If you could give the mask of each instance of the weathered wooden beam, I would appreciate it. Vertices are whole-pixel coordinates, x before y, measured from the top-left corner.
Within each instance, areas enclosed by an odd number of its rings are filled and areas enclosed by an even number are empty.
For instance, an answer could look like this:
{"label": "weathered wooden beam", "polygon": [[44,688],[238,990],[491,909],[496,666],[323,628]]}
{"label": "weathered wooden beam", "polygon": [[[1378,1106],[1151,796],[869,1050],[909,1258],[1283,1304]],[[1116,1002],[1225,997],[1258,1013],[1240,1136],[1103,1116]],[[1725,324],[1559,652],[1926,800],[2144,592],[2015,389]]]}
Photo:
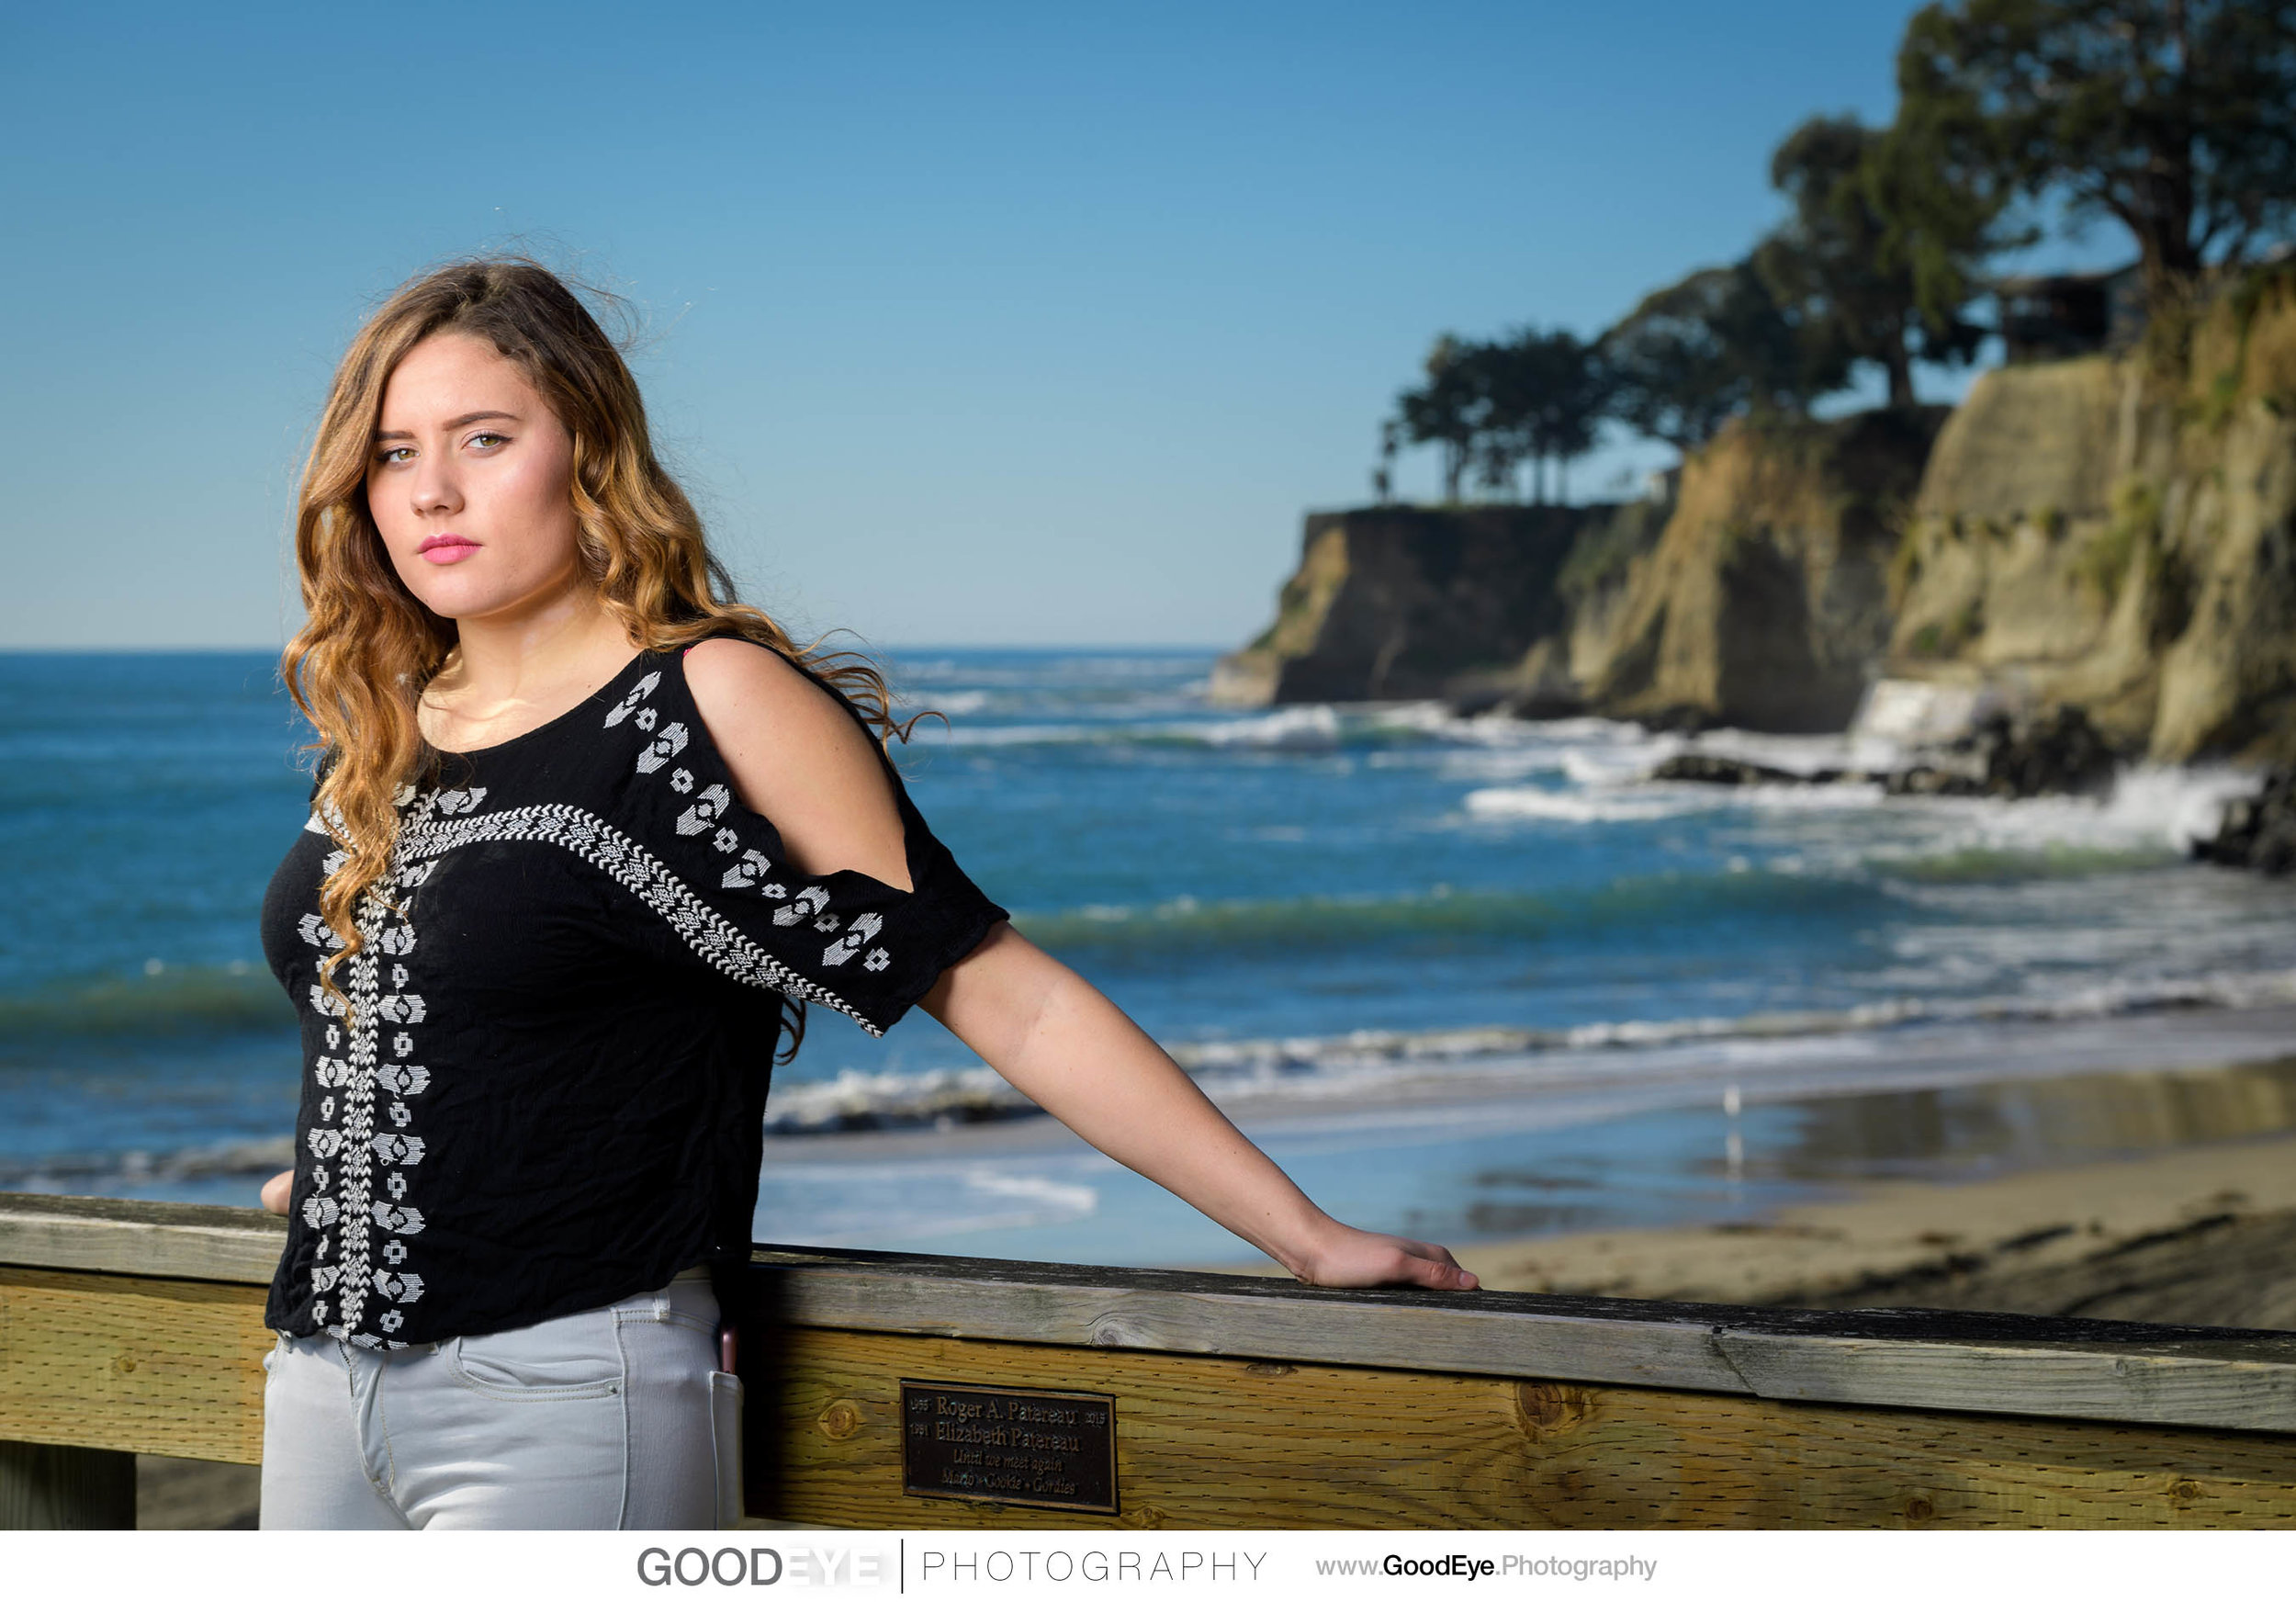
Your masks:
{"label": "weathered wooden beam", "polygon": [[[749,1310],[760,1324],[1044,1344],[1670,1389],[1773,1398],[2230,1429],[2296,1432],[2296,1336],[2277,1332],[1900,1309],[1823,1312],[1518,1293],[1323,1290],[1250,1277],[760,1246],[753,1251]],[[282,1243],[282,1222],[253,1210],[0,1194],[0,1264],[242,1287],[268,1283]]]}
{"label": "weathered wooden beam", "polygon": [[[776,1471],[759,1484],[751,1510],[765,1517],[843,1527],[1145,1528],[2296,1528],[2296,1437],[1983,1416],[1975,1414],[1823,1405],[1664,1390],[791,1327],[778,1333],[752,1402]],[[900,1382],[1079,1389],[1115,1395],[1119,1513],[1109,1516],[910,1495],[902,1491]]]}
{"label": "weathered wooden beam", "polygon": [[245,1463],[261,1461],[263,1359],[275,1338],[262,1325],[264,1293],[254,1287],[73,1271],[0,1268],[0,1439]]}
{"label": "weathered wooden beam", "polygon": [[286,1221],[257,1209],[0,1192],[0,1264],[268,1285],[285,1243]]}
{"label": "weathered wooden beam", "polygon": [[820,1327],[1230,1356],[1882,1405],[2233,1429],[2296,1432],[2296,1337],[2280,1332],[1911,1309],[1817,1311],[1518,1293],[1321,1290],[1263,1278],[760,1247],[753,1254],[762,1319]]}
{"label": "weathered wooden beam", "polygon": [[1901,1406],[1917,1406],[2240,1430],[2296,1431],[2296,1340],[2230,1342],[2212,1349],[2199,1342],[2156,1343],[2106,1339],[2086,1346],[2034,1341],[1980,1342],[1791,1333],[1725,1327],[1715,1332],[1717,1345],[1756,1394],[1771,1398]]}
{"label": "weathered wooden beam", "polygon": [[1328,1297],[1250,1292],[1253,1281],[1241,1276],[1180,1275],[1181,1284],[1155,1283],[1157,1276],[1103,1269],[1073,1283],[905,1274],[884,1268],[793,1261],[762,1271],[787,1280],[776,1301],[779,1319],[812,1326],[1406,1369],[1593,1379],[1728,1392],[1750,1388],[1712,1340],[1710,1325],[1694,1317],[1623,1319],[1546,1313],[1508,1295],[1503,1305],[1434,1305],[1357,1292]]}
{"label": "weathered wooden beam", "polygon": [[129,1529],[136,1528],[136,1460],[127,1452],[0,1439],[0,1529],[97,1530]]}

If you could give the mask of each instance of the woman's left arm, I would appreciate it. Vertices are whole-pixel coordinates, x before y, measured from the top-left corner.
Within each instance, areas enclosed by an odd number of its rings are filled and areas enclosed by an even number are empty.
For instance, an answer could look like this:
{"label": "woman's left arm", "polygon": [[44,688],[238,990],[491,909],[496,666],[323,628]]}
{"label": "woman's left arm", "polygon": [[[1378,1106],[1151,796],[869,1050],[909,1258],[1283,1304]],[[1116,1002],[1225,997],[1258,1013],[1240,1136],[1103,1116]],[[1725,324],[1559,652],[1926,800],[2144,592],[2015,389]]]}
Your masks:
{"label": "woman's left arm", "polygon": [[[1002,923],[927,993],[921,1004],[1021,1091],[1103,1152],[1172,1191],[1311,1283],[1337,1286],[1401,1283],[1441,1289],[1473,1289],[1477,1281],[1442,1247],[1349,1228],[1322,1212],[1219,1111],[1178,1066],[1094,987]],[[716,638],[689,649],[685,672],[697,706],[746,806],[773,821],[792,864],[808,874],[854,868],[898,889],[909,889],[902,824],[879,755],[848,712],[777,655],[747,642]]]}
{"label": "woman's left arm", "polygon": [[921,1004],[1017,1088],[1104,1153],[1162,1186],[1267,1254],[1305,1282],[1333,1287],[1406,1283],[1435,1289],[1474,1289],[1478,1281],[1440,1246],[1355,1229],[1330,1218],[1229,1121],[1172,1058],[1097,988],[1004,923],[943,976]]}

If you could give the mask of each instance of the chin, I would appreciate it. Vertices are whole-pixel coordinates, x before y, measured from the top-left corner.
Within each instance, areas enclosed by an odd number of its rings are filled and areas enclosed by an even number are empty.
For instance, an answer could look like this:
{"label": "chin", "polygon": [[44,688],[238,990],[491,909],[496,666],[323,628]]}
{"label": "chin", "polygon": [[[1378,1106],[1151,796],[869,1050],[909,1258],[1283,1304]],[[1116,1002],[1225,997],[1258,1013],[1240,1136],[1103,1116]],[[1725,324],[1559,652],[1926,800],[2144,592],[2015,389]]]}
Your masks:
{"label": "chin", "polygon": [[415,599],[427,609],[443,619],[454,621],[482,615],[512,603],[502,597],[473,592],[468,587],[409,583],[407,587]]}

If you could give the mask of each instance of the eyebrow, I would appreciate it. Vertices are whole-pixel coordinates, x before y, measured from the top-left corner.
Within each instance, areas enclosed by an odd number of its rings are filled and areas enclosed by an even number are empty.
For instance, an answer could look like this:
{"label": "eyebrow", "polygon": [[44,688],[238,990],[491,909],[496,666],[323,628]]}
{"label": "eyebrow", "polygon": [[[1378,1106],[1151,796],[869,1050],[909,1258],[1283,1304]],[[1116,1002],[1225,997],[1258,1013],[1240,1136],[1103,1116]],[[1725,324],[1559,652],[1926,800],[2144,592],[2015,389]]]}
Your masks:
{"label": "eyebrow", "polygon": [[[495,419],[517,422],[522,421],[517,414],[505,412],[490,410],[467,413],[447,422],[445,426],[449,430],[456,429],[478,421]],[[389,439],[411,439],[414,435],[409,431],[378,431],[373,436],[376,441]]]}

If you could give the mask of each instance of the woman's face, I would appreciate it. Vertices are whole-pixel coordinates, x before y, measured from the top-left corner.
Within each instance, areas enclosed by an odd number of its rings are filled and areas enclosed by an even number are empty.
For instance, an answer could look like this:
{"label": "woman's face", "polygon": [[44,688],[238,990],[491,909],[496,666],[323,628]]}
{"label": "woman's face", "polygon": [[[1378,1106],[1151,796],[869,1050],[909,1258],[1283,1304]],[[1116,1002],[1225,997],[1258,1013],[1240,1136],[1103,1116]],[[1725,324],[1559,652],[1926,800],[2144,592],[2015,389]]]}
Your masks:
{"label": "woman's face", "polygon": [[564,594],[580,581],[571,496],[572,443],[568,433],[519,368],[481,338],[444,332],[422,340],[403,357],[387,382],[366,477],[369,509],[399,575],[415,597],[439,615],[455,620],[509,619]]}

